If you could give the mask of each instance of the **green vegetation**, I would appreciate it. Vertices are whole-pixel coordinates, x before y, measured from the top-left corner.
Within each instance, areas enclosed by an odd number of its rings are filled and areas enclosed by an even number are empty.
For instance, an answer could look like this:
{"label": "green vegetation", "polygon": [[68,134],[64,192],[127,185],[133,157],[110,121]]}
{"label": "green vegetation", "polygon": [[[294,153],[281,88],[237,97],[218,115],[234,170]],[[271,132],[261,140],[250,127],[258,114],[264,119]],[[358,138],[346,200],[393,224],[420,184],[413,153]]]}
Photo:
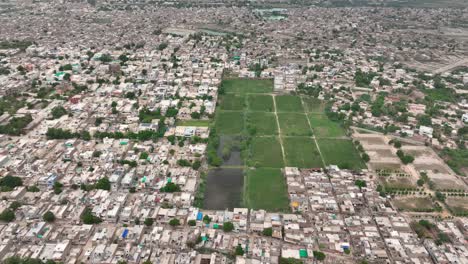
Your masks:
{"label": "green vegetation", "polygon": [[308,123],[306,115],[301,113],[278,113],[278,117],[279,123],[281,130],[281,135],[292,136],[312,136],[312,132]]}
{"label": "green vegetation", "polygon": [[8,113],[11,115],[16,114],[17,110],[25,106],[26,104],[24,100],[18,100],[17,96],[12,95],[14,96],[3,96],[0,100],[0,115],[3,115],[4,113]]}
{"label": "green vegetation", "polygon": [[301,100],[299,96],[288,95],[284,95],[282,96],[275,96],[275,97],[277,112],[294,112],[303,113],[304,111],[303,109]]}
{"label": "green vegetation", "polygon": [[274,137],[255,137],[251,143],[251,155],[248,161],[249,166],[262,167],[268,167],[279,168],[284,167],[282,153],[278,138]]}
{"label": "green vegetation", "polygon": [[5,209],[1,214],[0,212],[0,221],[8,222],[12,222],[15,218],[15,215],[14,211],[8,208],[9,209]]}
{"label": "green vegetation", "polygon": [[244,128],[244,120],[243,113],[241,112],[223,112],[221,111],[217,114],[215,126],[218,133],[225,135],[230,135],[241,134]]}
{"label": "green vegetation", "polygon": [[144,220],[144,224],[149,227],[150,226],[152,226],[154,222],[153,218],[147,218]]}
{"label": "green vegetation", "polygon": [[321,261],[325,259],[326,257],[325,253],[318,251],[313,251],[314,259],[319,260],[317,261]]}
{"label": "green vegetation", "polygon": [[234,94],[226,94],[221,97],[220,109],[225,110],[231,110],[240,111],[244,109],[245,105],[245,97],[240,95]]}
{"label": "green vegetation", "polygon": [[170,182],[168,182],[165,186],[160,189],[161,192],[173,193],[174,192],[180,192],[180,186],[174,183]]}
{"label": "green vegetation", "polygon": [[304,137],[284,137],[282,138],[285,154],[285,160],[286,166],[304,168],[312,168],[323,167],[323,164],[321,160],[320,154],[313,139]]}
{"label": "green vegetation", "polygon": [[248,102],[249,110],[254,111],[269,112],[273,112],[273,107],[274,109],[273,102],[273,97],[270,95],[254,95],[252,94],[247,96]]}
{"label": "green vegetation", "polygon": [[365,164],[362,160],[360,155],[354,146],[351,140],[329,139],[317,139],[317,142],[324,160],[327,165],[336,165],[342,169],[360,169],[367,168]]}
{"label": "green vegetation", "polygon": [[96,182],[95,187],[97,189],[108,190],[109,192],[111,188],[111,184],[108,177],[102,177]]}
{"label": "green vegetation", "polygon": [[264,228],[262,232],[262,235],[271,237],[273,233],[273,231],[271,227],[269,228]]}
{"label": "green vegetation", "polygon": [[468,162],[468,149],[447,149],[449,148],[445,149],[440,153],[442,157],[454,172],[460,175],[466,176],[463,170],[464,169],[468,166],[467,160]]}
{"label": "green vegetation", "polygon": [[12,176],[9,175],[2,178],[0,178],[0,190],[1,192],[8,191],[12,191],[15,187],[22,186],[23,184],[22,180],[20,177]]}
{"label": "green vegetation", "polygon": [[326,105],[326,102],[322,100],[316,98],[310,97],[303,97],[302,99],[304,103],[306,113],[323,113],[325,109]]}
{"label": "green vegetation", "polygon": [[3,40],[5,41],[0,41],[0,49],[19,49],[24,51],[27,48],[33,44],[33,42],[24,40],[13,40],[7,41],[9,40]]}
{"label": "green vegetation", "polygon": [[221,84],[221,89],[228,93],[244,94],[249,93],[269,93],[273,91],[273,79],[224,79]]}
{"label": "green vegetation", "polygon": [[169,221],[169,225],[173,226],[173,227],[181,225],[180,224],[180,220],[176,218],[174,218]]}
{"label": "green vegetation", "polygon": [[341,137],[345,136],[345,132],[344,130],[338,122],[336,122],[329,120],[327,116],[325,115],[310,114],[309,117],[310,123],[312,127],[314,134],[318,137]]}
{"label": "green vegetation", "polygon": [[90,209],[89,207],[85,209],[81,216],[81,219],[84,224],[98,224],[102,222],[102,220],[98,217],[93,214],[91,208]]}
{"label": "green vegetation", "polygon": [[249,208],[260,209],[264,209],[270,211],[288,211],[289,205],[286,182],[280,170],[280,169],[259,168],[261,169],[252,169],[247,171],[247,188],[246,201]]}
{"label": "green vegetation", "polygon": [[51,211],[47,211],[43,216],[43,220],[47,222],[54,222],[55,220],[55,216]]}
{"label": "green vegetation", "polygon": [[293,258],[285,258],[281,257],[279,263],[280,264],[302,264],[305,263],[301,260]]}
{"label": "green vegetation", "polygon": [[195,119],[197,120],[192,119],[190,120],[177,120],[176,125],[179,126],[187,126],[204,127],[209,127],[211,121],[209,120],[205,120]]}
{"label": "green vegetation", "polygon": [[269,135],[278,135],[278,130],[276,118],[273,113],[257,112],[248,112],[247,115],[247,129],[250,135],[256,135],[260,136]]}
{"label": "green vegetation", "polygon": [[29,114],[22,117],[14,117],[9,120],[8,124],[0,126],[0,134],[6,134],[16,136],[20,135],[25,127],[32,121],[32,117]]}
{"label": "green vegetation", "polygon": [[230,232],[234,230],[234,226],[232,222],[224,222],[223,225],[223,231],[226,232]]}

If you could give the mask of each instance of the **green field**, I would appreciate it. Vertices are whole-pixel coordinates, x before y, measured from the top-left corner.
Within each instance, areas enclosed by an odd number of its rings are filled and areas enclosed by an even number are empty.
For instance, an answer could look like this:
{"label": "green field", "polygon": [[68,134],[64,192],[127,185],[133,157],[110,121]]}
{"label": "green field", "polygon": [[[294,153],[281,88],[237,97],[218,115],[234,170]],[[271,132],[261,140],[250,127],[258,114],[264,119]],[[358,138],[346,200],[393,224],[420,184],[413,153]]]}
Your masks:
{"label": "green field", "polygon": [[322,161],[320,157],[320,154],[313,139],[306,137],[282,137],[285,153],[285,160],[286,166],[293,167],[308,168],[323,167]]}
{"label": "green field", "polygon": [[327,116],[322,114],[309,114],[309,119],[315,136],[318,137],[341,137],[345,136],[345,132],[343,128],[341,127],[339,123],[329,120]]}
{"label": "green field", "polygon": [[247,121],[248,119],[247,127],[250,132],[252,128],[255,132],[255,135],[259,136],[268,135],[276,135],[278,134],[278,130],[276,118],[274,114],[273,113],[255,112],[251,112],[247,113]]}
{"label": "green field", "polygon": [[302,97],[302,101],[304,102],[305,110],[306,112],[311,113],[324,113],[325,108],[326,104],[325,101],[317,99],[318,98],[308,97]]}
{"label": "green field", "polygon": [[226,79],[222,81],[222,86],[226,93],[244,94],[249,93],[271,93],[273,90],[273,79],[244,79],[236,78],[234,79]]}
{"label": "green field", "polygon": [[285,211],[289,211],[289,202],[286,183],[280,169],[260,168],[262,169],[249,169],[247,172],[247,190],[245,195],[245,199],[247,207],[257,209],[263,209],[274,212]]}
{"label": "green field", "polygon": [[256,137],[252,139],[251,146],[251,157],[250,157],[247,165],[257,167],[265,167],[280,168],[284,167],[283,157],[280,144],[278,138],[274,137]]}
{"label": "green field", "polygon": [[304,111],[303,109],[301,100],[299,96],[285,95],[281,96],[275,96],[276,106],[277,112],[296,112],[303,113]]}
{"label": "green field", "polygon": [[355,148],[351,140],[335,139],[317,139],[317,142],[324,160],[327,165],[338,165],[342,169],[360,169],[367,168],[365,164],[362,160],[358,152]]}
{"label": "green field", "polygon": [[190,120],[177,120],[176,123],[177,126],[188,126],[203,127],[207,127],[210,125],[211,121],[212,120],[206,120],[192,119]]}
{"label": "green field", "polygon": [[243,112],[227,112],[219,111],[216,118],[216,131],[221,135],[228,135],[241,134],[244,128],[244,121]]}
{"label": "green field", "polygon": [[248,100],[249,110],[251,111],[272,112],[274,107],[273,102],[273,97],[270,95],[259,95],[261,94],[254,95],[252,94],[248,96]]}
{"label": "green field", "polygon": [[235,110],[242,111],[244,107],[245,103],[245,97],[239,95],[231,94],[226,94],[221,97],[220,108],[223,110]]}
{"label": "green field", "polygon": [[278,117],[279,123],[281,130],[281,135],[294,136],[312,136],[312,132],[309,125],[307,121],[307,117],[305,114],[297,113],[277,113]]}

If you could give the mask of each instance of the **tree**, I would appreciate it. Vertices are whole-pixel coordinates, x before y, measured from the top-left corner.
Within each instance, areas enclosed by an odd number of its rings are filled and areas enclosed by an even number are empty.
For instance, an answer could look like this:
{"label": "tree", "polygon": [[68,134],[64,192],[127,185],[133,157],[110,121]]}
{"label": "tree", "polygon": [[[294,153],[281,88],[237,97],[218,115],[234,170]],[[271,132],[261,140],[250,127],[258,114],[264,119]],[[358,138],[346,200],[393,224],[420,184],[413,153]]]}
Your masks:
{"label": "tree", "polygon": [[43,220],[47,222],[54,222],[55,220],[55,216],[51,211],[47,211],[43,216]]}
{"label": "tree", "polygon": [[212,219],[207,215],[206,214],[203,218],[203,221],[205,224],[209,224],[210,223]]}
{"label": "tree", "polygon": [[367,187],[367,184],[365,180],[361,180],[359,179],[355,181],[355,185],[359,187],[360,189],[364,187]]}
{"label": "tree", "polygon": [[196,160],[192,165],[192,167],[194,170],[198,170],[201,166],[201,162],[200,160]]}
{"label": "tree", "polygon": [[235,249],[235,255],[239,256],[243,256],[244,255],[244,251],[241,245],[239,243]]}
{"label": "tree", "polygon": [[17,201],[13,201],[10,205],[9,208],[14,211],[15,211],[20,207],[23,205],[21,203]]}
{"label": "tree", "polygon": [[95,185],[95,188],[98,189],[106,190],[110,191],[111,187],[111,184],[108,177],[104,177],[100,179],[99,179]]}
{"label": "tree", "polygon": [[188,223],[189,226],[195,226],[196,225],[196,221],[194,220],[189,220]]}
{"label": "tree", "polygon": [[435,193],[435,195],[437,200],[440,200],[438,201],[444,202],[446,198],[446,196],[442,193],[438,191]]}
{"label": "tree", "polygon": [[13,210],[9,209],[5,209],[0,215],[0,221],[8,222],[12,222],[15,218],[15,215]]}
{"label": "tree", "polygon": [[367,153],[363,153],[365,154],[362,154],[362,158],[364,162],[369,162],[370,160],[370,158],[368,154]]}
{"label": "tree", "polygon": [[57,119],[61,117],[62,116],[67,114],[67,110],[62,106],[58,106],[54,107],[51,111],[52,117],[53,119]]}
{"label": "tree", "polygon": [[262,234],[265,236],[269,236],[271,237],[273,233],[273,232],[272,228],[265,228],[264,230],[263,228]]}
{"label": "tree", "polygon": [[117,102],[113,101],[112,100],[111,107],[113,108],[117,107]]}
{"label": "tree", "polygon": [[325,259],[326,257],[325,253],[318,251],[313,251],[314,258],[319,261],[321,261]]}
{"label": "tree", "polygon": [[234,226],[232,222],[227,222],[223,223],[223,231],[226,232],[230,232],[234,230]]}
{"label": "tree", "polygon": [[0,186],[3,187],[8,187],[12,189],[13,189],[18,186],[22,186],[23,184],[22,180],[20,177],[12,176],[6,176],[0,179]]}
{"label": "tree", "polygon": [[147,152],[143,152],[141,153],[139,158],[145,160],[149,157],[149,154]]}
{"label": "tree", "polygon": [[89,208],[85,208],[85,209],[81,216],[81,220],[82,220],[84,224],[98,224],[102,222],[102,220],[98,217],[93,214],[91,209]]}
{"label": "tree", "polygon": [[178,192],[181,190],[179,186],[178,185],[171,182],[170,182],[165,185],[165,186],[160,189],[161,192],[165,192],[169,193]]}
{"label": "tree", "polygon": [[152,226],[154,222],[153,218],[147,218],[144,220],[144,224],[149,227],[150,226]]}
{"label": "tree", "polygon": [[181,225],[180,224],[180,220],[176,218],[174,218],[169,221],[169,225],[173,226],[173,227]]}

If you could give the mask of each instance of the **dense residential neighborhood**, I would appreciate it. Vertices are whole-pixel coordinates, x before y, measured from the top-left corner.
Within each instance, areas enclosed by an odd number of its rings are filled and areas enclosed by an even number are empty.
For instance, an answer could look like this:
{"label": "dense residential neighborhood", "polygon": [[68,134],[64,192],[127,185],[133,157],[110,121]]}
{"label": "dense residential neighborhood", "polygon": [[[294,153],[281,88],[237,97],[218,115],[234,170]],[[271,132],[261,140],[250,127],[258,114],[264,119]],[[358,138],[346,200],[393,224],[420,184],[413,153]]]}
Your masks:
{"label": "dense residential neighborhood", "polygon": [[12,1],[0,1],[0,263],[233,263],[244,264],[277,263],[468,263],[468,8],[433,8],[381,6],[377,0],[366,6],[341,6],[334,1],[291,1],[238,1]]}

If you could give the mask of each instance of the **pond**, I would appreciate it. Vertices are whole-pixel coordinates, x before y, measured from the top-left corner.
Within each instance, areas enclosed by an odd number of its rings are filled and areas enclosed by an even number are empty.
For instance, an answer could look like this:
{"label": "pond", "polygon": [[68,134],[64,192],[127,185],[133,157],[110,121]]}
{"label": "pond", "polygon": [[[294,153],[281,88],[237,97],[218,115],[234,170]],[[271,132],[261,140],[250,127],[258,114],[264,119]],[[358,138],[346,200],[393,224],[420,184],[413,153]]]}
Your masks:
{"label": "pond", "polygon": [[236,207],[240,207],[242,203],[243,174],[243,169],[223,168],[218,168],[210,171],[207,177],[207,182],[204,199],[204,209],[217,210],[232,209]]}

